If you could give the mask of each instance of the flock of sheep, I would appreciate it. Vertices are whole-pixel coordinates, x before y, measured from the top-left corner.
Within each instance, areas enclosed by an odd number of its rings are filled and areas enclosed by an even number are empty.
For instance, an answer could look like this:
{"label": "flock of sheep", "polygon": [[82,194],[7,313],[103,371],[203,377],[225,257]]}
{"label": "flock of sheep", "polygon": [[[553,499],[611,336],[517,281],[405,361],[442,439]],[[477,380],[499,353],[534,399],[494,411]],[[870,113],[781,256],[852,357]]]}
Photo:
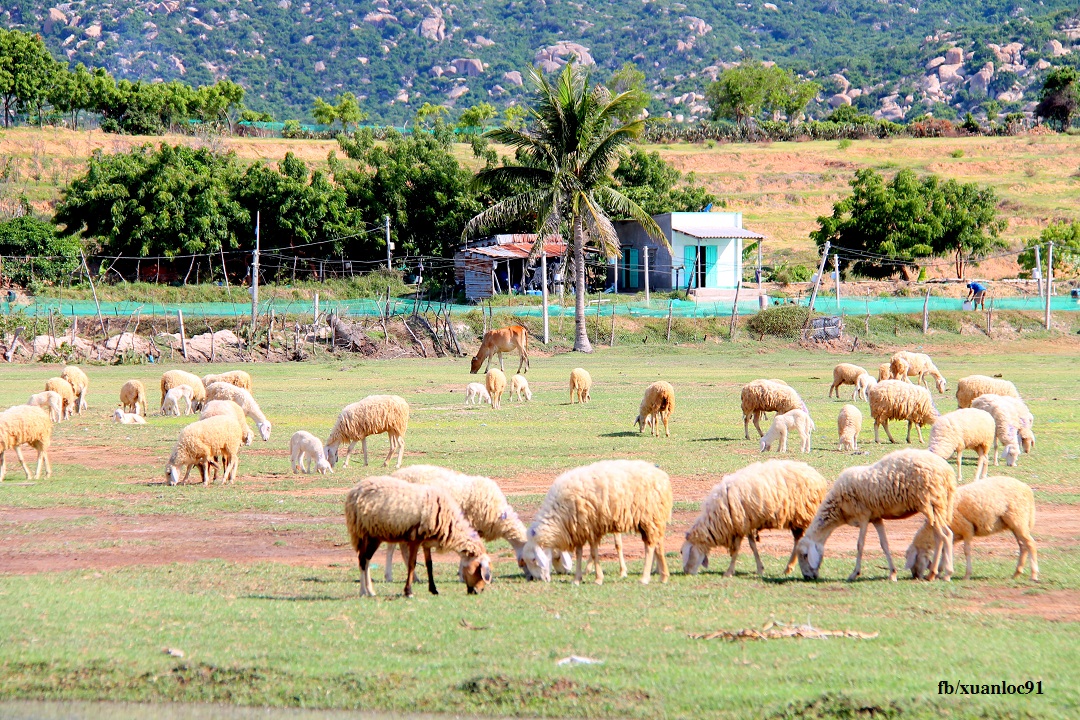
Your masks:
{"label": "flock of sheep", "polygon": [[[706,565],[712,548],[726,548],[731,559],[725,575],[731,575],[744,537],[754,554],[759,575],[764,573],[756,542],[762,529],[791,530],[794,543],[785,573],[798,563],[805,578],[817,578],[829,534],[842,525],[859,526],[856,563],[849,579],[859,577],[867,528],[875,526],[893,581],[896,577],[883,522],[922,514],[926,520],[907,550],[906,566],[915,577],[949,579],[953,571],[952,544],[963,541],[970,578],[972,538],[1010,529],[1021,548],[1015,578],[1028,561],[1033,581],[1038,579],[1037,553],[1033,539],[1034,499],[1030,487],[1010,477],[988,477],[989,453],[1002,445],[1009,467],[1034,446],[1033,417],[1012,382],[979,375],[961,378],[956,389],[959,410],[939,415],[926,382],[932,377],[936,391],[944,394],[948,384],[927,354],[899,352],[878,369],[878,377],[848,362],[835,366],[830,396],[847,384],[855,387],[852,401],[868,401],[876,438],[881,427],[893,443],[888,421],[907,421],[909,444],[912,427],[931,426],[928,448],[893,451],[872,465],[846,468],[832,484],[808,464],[791,460],[759,461],[725,477],[707,495],[682,547],[683,572],[693,574]],[[528,529],[493,480],[424,464],[401,468],[410,409],[405,399],[395,395],[373,395],[342,409],[325,444],[308,431],[297,431],[290,440],[291,471],[330,473],[341,458],[345,467],[358,441],[368,464],[367,436],[387,433],[391,445],[384,466],[397,454],[396,470],[389,476],[365,478],[346,495],[345,519],[363,578],[362,595],[374,595],[369,563],[382,542],[388,544],[384,578],[391,581],[393,548],[400,546],[407,568],[405,595],[411,595],[418,553],[423,550],[430,592],[435,593],[430,552],[438,548],[460,554],[460,574],[470,593],[481,592],[493,577],[484,542],[507,540],[527,578],[549,581],[553,573],[574,573],[576,583],[583,579],[583,551],[588,546],[597,584],[604,580],[596,550],[603,537],[614,534],[623,577],[626,573],[620,534],[639,533],[647,550],[641,582],[648,584],[655,564],[662,583],[669,579],[663,541],[674,503],[669,475],[651,463],[631,460],[601,461],[565,472],[555,479]],[[174,486],[198,467],[204,485],[220,471],[223,484],[236,478],[240,447],[251,444],[254,435],[246,421],[252,419],[263,441],[269,441],[272,426],[254,398],[251,376],[242,370],[200,377],[172,369],[161,376],[161,414],[199,413],[199,419],[181,429],[166,467],[167,482]],[[37,478],[52,471],[47,458],[53,424],[85,410],[89,379],[80,368],[69,366],[26,403],[0,413],[0,482],[4,478],[6,449],[14,449],[30,479],[20,446],[38,449]],[[815,425],[799,394],[782,380],[760,379],[742,386],[741,399],[745,438],[752,420],[759,434],[761,451],[786,450],[788,434],[798,432],[801,452],[809,452]],[[646,388],[635,423],[669,437],[675,389],[661,380]],[[146,423],[146,387],[136,379],[122,385],[117,423]],[[466,403],[484,401],[498,408],[508,385],[504,371],[490,367],[484,382],[466,387]],[[845,404],[837,417],[840,450],[857,451],[863,415],[855,404]],[[589,403],[592,380],[585,368],[575,368],[570,375],[571,402]],[[978,457],[974,482],[957,487],[963,451],[974,450]],[[526,377],[517,373],[509,385],[520,401],[533,398]],[[759,424],[767,413],[776,413],[767,432]],[[947,460],[956,454],[956,474]]]}

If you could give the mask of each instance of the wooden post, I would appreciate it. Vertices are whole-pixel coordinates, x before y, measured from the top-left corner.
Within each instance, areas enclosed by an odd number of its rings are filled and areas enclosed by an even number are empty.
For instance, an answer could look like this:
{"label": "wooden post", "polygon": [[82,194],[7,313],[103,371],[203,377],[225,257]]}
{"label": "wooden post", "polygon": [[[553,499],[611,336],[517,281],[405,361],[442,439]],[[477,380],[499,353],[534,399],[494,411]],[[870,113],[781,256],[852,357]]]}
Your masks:
{"label": "wooden post", "polygon": [[186,340],[183,316],[181,308],[177,310],[178,317],[180,339],[181,341],[182,353],[185,360],[189,359],[186,347]]}
{"label": "wooden post", "polygon": [[212,325],[207,324],[210,330],[211,340],[211,351],[209,363],[214,363],[216,358],[216,334]]}
{"label": "wooden post", "polygon": [[614,347],[615,327],[615,322],[616,306],[613,301],[612,308],[611,321],[610,326],[609,347]]}
{"label": "wooden post", "polygon": [[991,298],[990,307],[986,314],[986,331],[988,337],[992,337],[992,324],[993,302],[993,298]]}
{"label": "wooden post", "polygon": [[313,326],[318,323],[319,309],[319,293],[315,291],[314,295],[313,306]]}
{"label": "wooden post", "polygon": [[[548,304],[549,300],[548,291],[548,283],[546,253],[546,246],[542,245],[541,254],[542,294],[543,341],[545,345],[550,342],[549,331],[549,315]],[[447,315],[447,321],[449,324],[449,312]],[[543,243],[543,238],[537,241]]]}
{"label": "wooden post", "polygon": [[922,324],[922,332],[924,335],[928,333],[929,323],[928,306],[928,302],[931,290],[928,286],[924,300]]}
{"label": "wooden post", "polygon": [[644,261],[644,279],[645,301],[646,307],[650,307],[650,289],[649,266],[649,247],[643,247]]}
{"label": "wooden post", "polygon": [[80,250],[80,254],[83,268],[85,272],[93,294],[97,313],[103,334],[104,334],[106,341],[108,336],[103,317],[101,311],[96,289],[89,270],[84,253]]}
{"label": "wooden post", "polygon": [[669,309],[667,321],[667,329],[666,338],[667,342],[670,342],[671,331],[672,327],[672,316],[673,300],[669,299]]}
{"label": "wooden post", "polygon": [[734,334],[736,329],[737,319],[737,305],[741,287],[741,278],[737,283],[737,287],[732,309],[729,331],[729,341],[734,339]]}
{"label": "wooden post", "polygon": [[255,247],[253,251],[251,271],[251,293],[252,297],[251,318],[252,337],[254,337],[256,324],[258,303],[259,262],[260,244],[260,212],[257,211],[255,234]]}
{"label": "wooden post", "polygon": [[841,291],[840,287],[839,264],[837,253],[832,254],[832,261],[834,273],[837,312],[840,312],[841,306]]}
{"label": "wooden post", "polygon": [[1042,297],[1043,293],[1042,272],[1040,250],[1040,246],[1036,245],[1034,248],[1035,256],[1035,264],[1033,273],[1037,281],[1037,296]]}
{"label": "wooden post", "polygon": [[866,304],[865,327],[865,334],[867,338],[869,338],[870,326],[870,317],[869,304],[870,290],[868,287],[867,291]]}
{"label": "wooden post", "polygon": [[1051,330],[1051,301],[1053,277],[1053,270],[1052,266],[1053,258],[1053,242],[1051,241],[1048,248],[1048,254],[1046,280],[1045,311],[1045,330]]}

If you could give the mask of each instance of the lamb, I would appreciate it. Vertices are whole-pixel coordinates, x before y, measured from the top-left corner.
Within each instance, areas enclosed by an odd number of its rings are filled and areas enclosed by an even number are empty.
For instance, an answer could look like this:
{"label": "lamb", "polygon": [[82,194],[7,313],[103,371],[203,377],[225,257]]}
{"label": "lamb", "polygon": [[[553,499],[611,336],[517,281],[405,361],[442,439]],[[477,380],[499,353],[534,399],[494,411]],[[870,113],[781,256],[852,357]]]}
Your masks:
{"label": "lamb", "polygon": [[223,484],[235,479],[238,466],[238,454],[243,435],[241,428],[234,418],[226,416],[215,416],[193,422],[181,430],[166,467],[166,477],[169,485],[176,485],[180,481],[179,468],[186,468],[183,480],[187,480],[193,466],[199,465],[203,485],[209,484],[209,466],[216,466],[215,459],[223,458]]}
{"label": "lamb", "polygon": [[647,387],[639,408],[639,413],[635,420],[641,433],[646,426],[650,426],[653,436],[659,436],[659,423],[663,422],[665,437],[670,437],[669,420],[674,408],[674,390],[672,385],[665,381],[657,381]]}
{"label": "lamb", "polygon": [[855,385],[855,389],[853,393],[852,400],[854,401],[861,398],[863,401],[867,401],[867,394],[870,388],[877,384],[878,381],[868,374],[865,374],[858,377]]}
{"label": "lamb", "polygon": [[808,412],[807,408],[796,391],[786,384],[776,380],[760,379],[744,385],[741,390],[741,401],[744,424],[744,439],[750,439],[748,429],[751,418],[761,438],[764,434],[760,426],[760,419],[768,412],[783,413],[798,409]]}
{"label": "lamb", "polygon": [[943,394],[947,388],[947,381],[938,370],[929,356],[923,353],[914,353],[906,351],[900,351],[891,356],[890,363],[891,374],[894,379],[910,382],[910,376],[917,376],[920,384],[930,389],[925,376],[930,375],[935,379],[938,392]]}
{"label": "lamb", "polygon": [[1016,387],[1012,382],[982,375],[972,375],[960,379],[957,384],[956,395],[958,407],[962,409],[971,407],[974,399],[980,396],[988,394],[1020,398],[1020,395]]}
{"label": "lamb", "polygon": [[[44,465],[47,477],[51,477],[51,466],[48,455],[53,423],[48,413],[40,407],[29,405],[18,405],[0,413],[0,483],[2,483],[6,472],[6,451],[14,450],[26,474],[28,480],[37,480],[41,478],[42,465]],[[20,449],[23,444],[29,445],[38,451],[36,473],[32,476]]]}
{"label": "lamb", "polygon": [[62,418],[63,408],[63,399],[60,394],[54,391],[46,391],[31,395],[25,405],[47,408],[52,422],[60,422]]}
{"label": "lamb", "polygon": [[975,475],[975,481],[988,474],[988,455],[996,433],[996,425],[993,416],[984,410],[972,408],[966,408],[947,413],[939,417],[932,426],[927,449],[943,458],[948,459],[955,451],[957,459],[957,480],[962,481],[962,454],[965,449],[975,450],[978,457]]}
{"label": "lamb", "polygon": [[372,395],[345,407],[340,414],[325,444],[326,455],[331,467],[337,464],[340,445],[347,443],[343,466],[348,467],[349,458],[357,441],[362,443],[365,467],[368,463],[366,437],[386,432],[390,442],[390,449],[382,466],[386,467],[396,450],[398,456],[396,468],[400,468],[405,446],[404,436],[407,430],[410,410],[407,402],[397,395]]}
{"label": "lamb", "polygon": [[137,413],[128,413],[119,407],[114,410],[114,422],[121,424],[146,424],[146,420]]}
{"label": "lamb", "polygon": [[120,388],[120,400],[121,406],[124,411],[138,414],[141,409],[141,413],[144,417],[148,414],[147,407],[146,393],[143,383],[138,380],[129,380]]}
{"label": "lamb", "polygon": [[87,409],[86,394],[88,388],[89,382],[88,378],[85,373],[81,368],[74,366],[66,366],[62,371],[60,376],[70,384],[76,397],[75,410],[78,414],[82,414],[83,410]]}
{"label": "lamb", "polygon": [[[1026,484],[1010,477],[997,476],[984,478],[958,488],[956,506],[950,525],[955,542],[963,541],[966,560],[965,581],[972,576],[971,543],[973,537],[982,537],[1010,530],[1018,542],[1020,554],[1013,578],[1021,576],[1026,557],[1030,565],[1031,580],[1037,583],[1039,575],[1036,544],[1031,534],[1035,524],[1035,508],[1033,492]],[[925,524],[916,534],[907,551],[906,567],[916,579],[924,576],[929,566],[929,558],[932,545],[932,530]]]}
{"label": "lamb", "polygon": [[710,492],[703,502],[701,513],[686,534],[682,552],[684,573],[695,574],[702,567],[712,547],[728,548],[731,560],[724,577],[732,577],[743,538],[747,538],[754,555],[759,576],[763,576],[764,568],[756,544],[759,532],[766,529],[791,530],[794,539],[792,552],[784,573],[790,573],[796,562],[795,548],[830,486],[823,476],[806,463],[782,460],[770,460],[752,464],[723,478]]}
{"label": "lamb", "polygon": [[465,404],[474,404],[478,405],[483,402],[492,403],[492,399],[485,385],[480,383],[469,383],[466,387],[466,395]]}
{"label": "lamb", "polygon": [[501,406],[501,398],[507,387],[507,382],[505,374],[502,370],[492,368],[488,371],[485,378],[486,388],[491,399],[491,405],[493,409],[499,409]]}
{"label": "lamb", "polygon": [[837,422],[839,439],[839,448],[841,452],[858,450],[858,438],[862,428],[863,419],[861,411],[854,405],[845,404],[839,413]]}
{"label": "lamb", "polygon": [[889,580],[896,581],[896,571],[889,549],[883,520],[903,519],[922,512],[934,535],[934,553],[927,578],[931,580],[940,574],[945,581],[952,575],[952,531],[948,528],[955,502],[956,484],[955,476],[948,462],[929,451],[918,449],[903,449],[887,454],[873,465],[852,467],[843,471],[827,492],[809,527],[797,544],[797,555],[801,570],[806,579],[816,579],[822,562],[824,545],[833,531],[844,524],[856,525],[860,528],[855,568],[847,580],[853,581],[860,575],[863,549],[868,524],[874,524],[889,567]]}
{"label": "lamb", "polygon": [[[192,410],[194,394],[194,390],[189,386],[185,385],[178,385],[169,389],[166,393],[159,412],[163,416],[173,415],[178,416],[190,414]],[[186,405],[182,413],[180,408],[182,400]]]}
{"label": "lamb", "polygon": [[59,377],[53,377],[46,380],[44,390],[54,392],[60,395],[62,408],[61,417],[66,420],[73,414],[74,408],[77,401],[72,387],[68,381]]}
{"label": "lamb", "polygon": [[232,400],[240,406],[248,417],[255,421],[258,430],[263,441],[269,441],[272,426],[249,391],[229,383],[217,382],[206,388],[205,400]]}
{"label": "lamb", "polygon": [[840,363],[834,367],[833,374],[833,382],[829,391],[829,398],[835,393],[836,397],[839,398],[839,388],[844,385],[856,385],[860,377],[864,375],[869,376],[868,372],[862,367],[849,363]]}
{"label": "lamb", "polygon": [[1026,453],[1031,452],[1036,441],[1032,430],[1034,418],[1024,402],[1018,398],[989,394],[973,399],[972,407],[989,412],[995,420],[994,459],[995,466],[999,465],[999,441],[1004,448],[1007,465],[1011,467],[1017,465],[1021,449]]}
{"label": "lamb", "polygon": [[877,381],[880,382],[886,380],[894,379],[892,374],[891,363],[882,363],[879,367]]}
{"label": "lamb", "polygon": [[253,385],[251,377],[246,371],[238,370],[233,370],[218,374],[211,374],[205,375],[202,379],[203,384],[207,387],[216,382],[222,382],[230,384],[253,393]]}
{"label": "lamb", "polygon": [[868,391],[868,397],[871,415],[874,420],[874,442],[879,443],[879,427],[883,426],[890,443],[896,443],[887,427],[890,420],[904,420],[908,421],[907,442],[911,442],[910,436],[913,424],[917,427],[920,442],[924,442],[921,431],[922,426],[932,424],[939,414],[928,389],[900,380],[887,380],[878,383]]}
{"label": "lamb", "polygon": [[240,425],[243,433],[242,441],[245,446],[251,446],[254,435],[247,423],[247,418],[245,412],[234,400],[211,400],[206,403],[198,419],[219,416],[226,416],[235,418]]}
{"label": "lamb", "polygon": [[570,376],[570,405],[576,401],[582,404],[589,402],[592,381],[589,372],[583,368],[578,367],[572,370]]}
{"label": "lamb", "polygon": [[663,550],[664,531],[671,516],[673,497],[669,476],[653,464],[634,460],[608,460],[567,471],[555,479],[532,523],[522,555],[530,574],[550,583],[552,567],[552,551],[574,550],[576,555],[575,584],[582,581],[582,549],[588,543],[595,570],[595,582],[602,585],[603,577],[597,554],[597,545],[606,534],[639,532],[646,547],[642,583],[649,583],[654,557],[658,558],[661,582],[667,582],[668,572]]}
{"label": "lamb", "polygon": [[510,393],[516,396],[517,402],[522,402],[522,396],[524,395],[525,401],[532,401],[532,393],[527,379],[525,375],[518,373],[511,378],[510,387]]}
{"label": "lamb", "polygon": [[394,477],[371,477],[363,480],[347,494],[345,505],[345,519],[352,546],[357,554],[361,576],[361,596],[375,596],[374,588],[370,574],[370,562],[381,542],[404,543],[407,547],[407,574],[404,595],[411,598],[418,550],[423,545],[429,593],[438,595],[433,578],[431,547],[440,547],[458,553],[461,559],[459,571],[466,583],[468,594],[480,593],[491,580],[490,562],[482,540],[465,518],[460,507],[446,490],[439,486],[417,485]]}
{"label": "lamb", "polygon": [[776,414],[768,431],[761,439],[760,446],[761,452],[769,451],[774,443],[779,442],[778,452],[787,452],[787,439],[789,431],[793,428],[798,432],[801,440],[800,451],[808,454],[811,450],[811,436],[815,426],[809,414],[801,409]]}
{"label": "lamb", "polygon": [[169,389],[181,385],[187,385],[193,389],[193,407],[194,411],[200,411],[206,400],[205,386],[199,377],[191,373],[181,370],[170,370],[162,374],[160,385],[161,395],[161,404],[164,404],[165,396]]}
{"label": "lamb", "polygon": [[313,463],[319,474],[334,473],[333,469],[327,460],[322,442],[310,432],[301,430],[294,433],[290,440],[291,470],[294,474],[301,470],[306,474],[311,474]]}

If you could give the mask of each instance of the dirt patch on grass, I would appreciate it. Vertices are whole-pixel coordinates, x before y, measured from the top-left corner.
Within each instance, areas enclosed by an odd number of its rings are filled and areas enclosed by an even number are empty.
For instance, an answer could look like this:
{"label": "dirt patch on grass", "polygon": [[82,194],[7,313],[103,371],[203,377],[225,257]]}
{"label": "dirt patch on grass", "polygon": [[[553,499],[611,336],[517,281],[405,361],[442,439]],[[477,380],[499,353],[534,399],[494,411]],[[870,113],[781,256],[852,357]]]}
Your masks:
{"label": "dirt patch on grass", "polygon": [[1050,621],[1067,622],[1080,622],[1080,590],[1045,590],[1035,587],[1022,587],[1002,587],[988,588],[980,593],[979,603],[964,609],[974,612],[996,614],[1037,616]]}
{"label": "dirt patch on grass", "polygon": [[161,454],[134,447],[98,446],[88,446],[69,443],[55,444],[49,449],[50,462],[55,466],[69,466],[74,465],[97,470],[110,470],[122,466],[130,466],[151,464],[156,466],[162,462]]}

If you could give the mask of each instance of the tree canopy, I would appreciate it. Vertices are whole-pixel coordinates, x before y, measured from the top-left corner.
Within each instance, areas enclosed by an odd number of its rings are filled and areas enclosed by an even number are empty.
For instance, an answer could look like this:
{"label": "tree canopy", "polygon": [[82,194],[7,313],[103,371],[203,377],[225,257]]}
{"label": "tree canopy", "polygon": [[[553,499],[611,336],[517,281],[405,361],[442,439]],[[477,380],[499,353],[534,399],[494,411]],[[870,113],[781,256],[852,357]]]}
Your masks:
{"label": "tree canopy", "polygon": [[1035,269],[1035,246],[1042,246],[1040,261],[1044,268],[1047,261],[1047,244],[1054,242],[1053,263],[1055,273],[1066,274],[1075,276],[1080,270],[1080,222],[1055,223],[1043,229],[1039,237],[1028,241],[1024,250],[1018,258],[1019,264],[1029,271]]}
{"label": "tree canopy", "polygon": [[716,201],[716,197],[697,184],[693,173],[684,175],[668,163],[656,151],[648,152],[636,147],[629,155],[621,158],[613,173],[615,187],[629,199],[635,202],[649,215],[671,212],[694,212],[703,210],[707,205]]}
{"label": "tree canopy", "polygon": [[793,123],[821,89],[817,83],[801,79],[791,71],[772,65],[766,65],[759,62],[745,62],[735,67],[724,70],[713,83],[706,88],[705,94],[713,113],[713,120],[727,119],[741,125],[748,125],[765,113],[775,121],[785,117]]}
{"label": "tree canopy", "polygon": [[1067,130],[1080,112],[1080,74],[1075,67],[1063,66],[1052,70],[1046,77],[1041,92],[1040,101],[1036,107],[1036,115],[1043,118],[1062,131]]}

